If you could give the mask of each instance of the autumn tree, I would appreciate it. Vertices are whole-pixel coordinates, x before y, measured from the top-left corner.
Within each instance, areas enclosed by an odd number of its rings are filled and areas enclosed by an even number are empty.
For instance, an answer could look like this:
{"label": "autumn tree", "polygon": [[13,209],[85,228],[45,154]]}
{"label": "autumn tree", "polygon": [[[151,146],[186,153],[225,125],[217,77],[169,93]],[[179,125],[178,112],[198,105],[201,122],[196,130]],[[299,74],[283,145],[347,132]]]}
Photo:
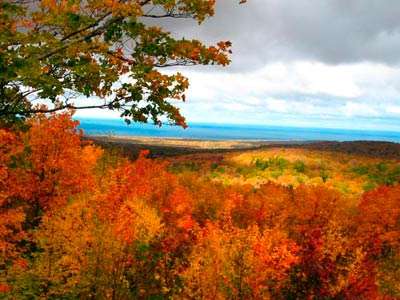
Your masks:
{"label": "autumn tree", "polygon": [[299,247],[299,262],[293,269],[285,293],[285,298],[304,299],[352,299],[356,298],[365,299],[377,299],[377,290],[375,282],[374,266],[367,261],[365,251],[355,243],[355,227],[359,225],[354,217],[355,207],[351,206],[351,201],[336,190],[322,186],[302,185],[293,190],[291,201],[287,205],[286,224],[286,231]]}
{"label": "autumn tree", "polygon": [[[30,194],[26,192],[24,187],[19,184],[17,180],[20,172],[15,172],[15,158],[22,153],[24,148],[22,143],[13,132],[0,129],[0,274],[12,260],[16,259],[21,249],[16,245],[24,236],[22,225],[26,215],[20,205],[20,200],[25,198]],[[26,178],[23,175],[21,179]],[[1,286],[1,277],[0,284]]]}
{"label": "autumn tree", "polygon": [[400,185],[392,187],[382,186],[363,195],[359,205],[358,228],[357,237],[359,242],[367,253],[371,264],[376,266],[374,270],[380,290],[387,295],[396,298],[400,297],[400,206]]}
{"label": "autumn tree", "polygon": [[[25,184],[25,186],[30,188],[30,195],[27,201],[32,208],[30,219],[33,220],[45,211],[60,207],[66,204],[69,198],[76,194],[90,190],[94,183],[93,171],[97,160],[103,151],[81,140],[82,132],[77,128],[78,122],[71,119],[71,114],[66,113],[49,116],[41,115],[36,118],[29,120],[27,124],[30,128],[25,132],[21,132],[20,135],[25,147],[25,157],[21,158],[21,162],[25,161],[28,165],[24,168],[18,168],[24,170],[24,174],[30,178]],[[17,179],[16,183],[23,187],[24,183]]]}
{"label": "autumn tree", "polygon": [[45,212],[65,205],[69,198],[76,194],[89,191],[94,185],[94,170],[98,159],[103,151],[89,142],[82,141],[82,132],[77,128],[78,122],[73,120],[70,113],[64,113],[50,116],[40,115],[27,121],[26,128],[22,130],[0,129],[0,207],[4,204],[8,209],[23,206],[26,213],[30,214],[30,221],[34,220]]}
{"label": "autumn tree", "polygon": [[0,129],[0,284],[6,280],[11,270],[26,265],[24,256],[31,255],[32,249],[37,249],[37,244],[30,234],[39,225],[42,218],[65,206],[72,197],[80,193],[86,193],[92,190],[94,182],[94,168],[102,150],[82,141],[80,132],[77,128],[77,122],[72,120],[70,113],[47,116],[41,115],[28,121],[26,128],[16,130],[10,129]]}
{"label": "autumn tree", "polygon": [[[125,120],[145,122],[150,119],[157,124],[161,124],[161,116],[176,124],[185,126],[185,121],[171,100],[185,100],[184,92],[188,87],[188,80],[178,72],[174,74],[163,74],[160,70],[165,67],[218,64],[224,66],[229,64],[230,42],[222,41],[212,46],[205,45],[200,41],[176,37],[156,24],[156,20],[189,18],[200,23],[214,14],[216,0],[130,0],[126,1],[110,0],[80,1],[48,0],[22,1],[0,0],[0,114],[2,121],[11,121],[18,117],[26,117],[36,113],[43,113],[67,109],[103,108],[119,111]],[[99,101],[94,105],[86,103],[73,104],[73,99],[79,96],[96,97]],[[33,105],[35,99],[48,106]]]}
{"label": "autumn tree", "polygon": [[136,271],[130,273],[129,278],[134,290],[138,292],[142,291],[140,295],[144,298],[159,295],[169,296],[173,293],[179,280],[179,270],[185,265],[188,252],[192,244],[193,229],[196,224],[192,217],[192,199],[186,189],[180,184],[175,176],[167,171],[167,165],[162,162],[145,158],[147,152],[142,152],[138,160],[133,163],[127,163],[109,172],[108,181],[102,186],[103,190],[96,200],[99,216],[103,222],[111,222],[116,229],[115,233],[125,241],[134,241],[134,223],[138,222],[132,207],[141,203],[146,207],[157,213],[163,225],[162,235],[152,243],[141,248],[142,252],[141,256],[147,259],[136,259]]}
{"label": "autumn tree", "polygon": [[109,168],[107,182],[99,180],[94,190],[90,193],[83,193],[71,195],[71,201],[45,215],[34,232],[33,237],[40,251],[33,253],[33,259],[28,269],[16,274],[13,279],[16,283],[11,293],[22,296],[28,293],[45,298],[68,296],[74,298],[91,299],[89,298],[120,299],[157,297],[170,295],[177,290],[179,273],[185,264],[192,243],[191,232],[195,224],[191,217],[190,198],[183,187],[179,185],[174,175],[167,173],[165,164],[148,160],[143,153],[135,163],[128,162],[116,168]]}
{"label": "autumn tree", "polygon": [[245,229],[240,229],[228,223],[221,227],[209,222],[198,234],[197,241],[189,258],[190,264],[189,268],[184,271],[183,276],[185,285],[182,299],[275,299],[281,284],[288,275],[288,271],[297,261],[296,253],[297,249],[296,244],[288,239],[283,232],[278,230],[261,232],[257,226],[252,226]]}

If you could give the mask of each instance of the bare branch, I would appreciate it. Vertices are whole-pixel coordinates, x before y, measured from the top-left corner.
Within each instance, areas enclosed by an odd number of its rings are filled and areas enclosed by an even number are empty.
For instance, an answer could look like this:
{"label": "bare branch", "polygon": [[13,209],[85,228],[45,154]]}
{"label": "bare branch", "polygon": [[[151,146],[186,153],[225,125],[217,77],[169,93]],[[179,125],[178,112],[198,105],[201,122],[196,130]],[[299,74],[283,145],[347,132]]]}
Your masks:
{"label": "bare branch", "polygon": [[168,14],[159,15],[149,14],[145,14],[140,17],[153,18],[191,18],[192,16],[192,14],[188,13],[166,13]]}
{"label": "bare branch", "polygon": [[155,67],[160,68],[170,67],[181,66],[194,66],[199,64],[193,61],[181,60],[183,61],[178,61],[162,64],[154,64]]}

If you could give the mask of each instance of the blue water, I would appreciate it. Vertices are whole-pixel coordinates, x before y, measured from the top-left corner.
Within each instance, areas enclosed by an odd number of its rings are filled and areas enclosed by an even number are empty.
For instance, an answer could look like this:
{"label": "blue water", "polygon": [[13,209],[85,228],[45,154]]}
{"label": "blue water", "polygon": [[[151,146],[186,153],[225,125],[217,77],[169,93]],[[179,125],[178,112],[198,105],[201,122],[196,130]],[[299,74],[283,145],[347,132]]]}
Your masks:
{"label": "blue water", "polygon": [[343,141],[366,140],[385,141],[400,142],[400,132],[363,130],[334,129],[318,128],[306,128],[275,126],[253,125],[231,125],[196,123],[189,124],[189,128],[183,129],[179,127],[166,125],[160,128],[150,124],[134,124],[128,125],[121,120],[117,119],[99,119],[79,118],[80,126],[87,135],[111,135],[157,137],[193,139],[220,140],[257,140],[280,141],[311,141],[315,140],[322,141]]}

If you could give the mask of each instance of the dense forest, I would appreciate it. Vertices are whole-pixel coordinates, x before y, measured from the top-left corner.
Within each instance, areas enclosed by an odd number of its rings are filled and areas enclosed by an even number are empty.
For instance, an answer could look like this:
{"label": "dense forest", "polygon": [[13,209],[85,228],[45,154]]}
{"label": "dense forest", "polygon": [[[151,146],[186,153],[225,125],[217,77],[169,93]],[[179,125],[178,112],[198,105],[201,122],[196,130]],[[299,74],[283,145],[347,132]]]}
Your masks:
{"label": "dense forest", "polygon": [[397,183],[400,178],[400,164],[395,160],[303,149],[271,149],[228,153],[224,155],[206,155],[150,159],[144,150],[136,160],[131,160],[118,153],[118,149],[103,149],[82,138],[82,133],[69,113],[40,115],[0,131],[0,298],[9,299],[396,299],[400,296],[400,188]]}

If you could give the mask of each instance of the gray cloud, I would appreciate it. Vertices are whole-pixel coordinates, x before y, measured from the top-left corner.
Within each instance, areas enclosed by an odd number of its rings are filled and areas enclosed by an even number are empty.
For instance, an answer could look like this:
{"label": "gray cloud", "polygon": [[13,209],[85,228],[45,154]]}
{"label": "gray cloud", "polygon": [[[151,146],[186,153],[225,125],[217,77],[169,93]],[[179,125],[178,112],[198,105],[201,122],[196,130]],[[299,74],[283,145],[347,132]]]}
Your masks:
{"label": "gray cloud", "polygon": [[400,2],[396,0],[258,0],[250,0],[244,5],[239,5],[237,0],[218,0],[217,4],[216,15],[200,26],[191,21],[165,21],[164,25],[175,34],[181,36],[198,38],[211,42],[227,39],[233,41],[234,47],[232,70],[238,70],[255,69],[271,62],[302,60],[318,61],[329,64],[353,63],[366,61],[387,64],[398,64],[400,60]]}

